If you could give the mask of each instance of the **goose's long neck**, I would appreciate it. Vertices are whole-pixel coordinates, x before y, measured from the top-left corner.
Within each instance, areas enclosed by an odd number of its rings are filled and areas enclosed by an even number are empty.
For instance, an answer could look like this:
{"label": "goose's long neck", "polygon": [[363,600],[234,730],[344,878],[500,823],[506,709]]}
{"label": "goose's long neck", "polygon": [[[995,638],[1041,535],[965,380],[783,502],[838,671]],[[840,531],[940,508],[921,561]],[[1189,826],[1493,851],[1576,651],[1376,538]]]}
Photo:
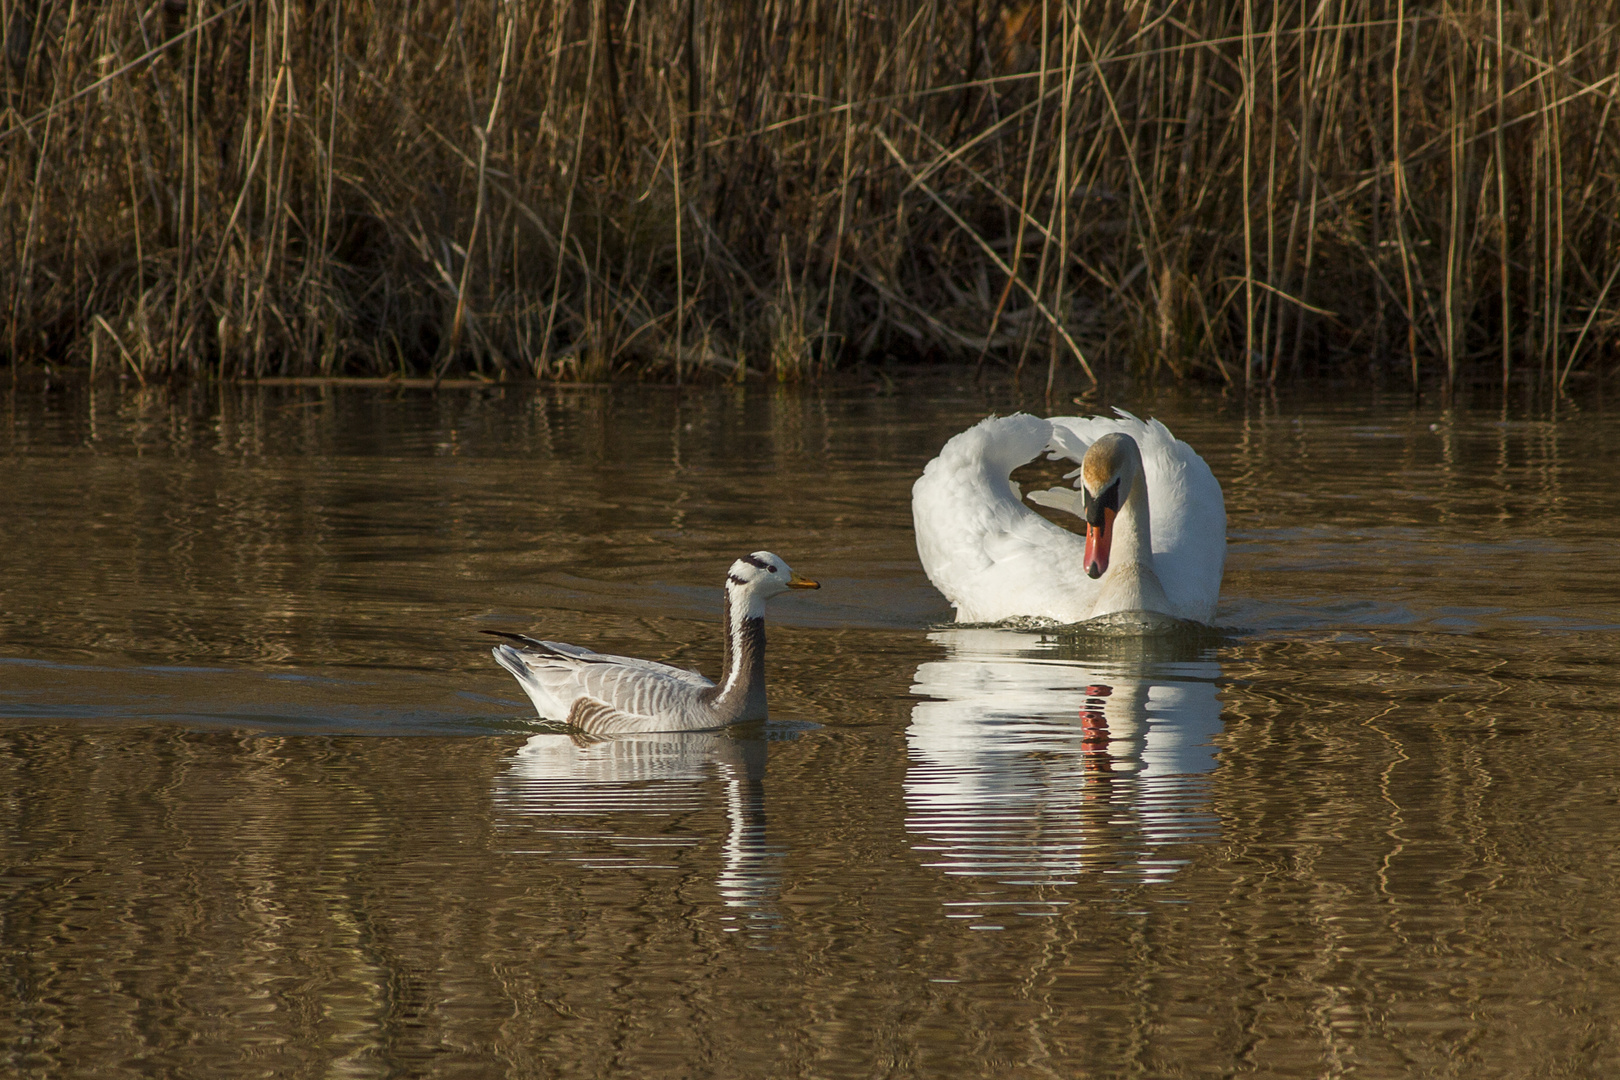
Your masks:
{"label": "goose's long neck", "polygon": [[767,712],[764,671],[764,658],[766,643],[764,624],[764,600],[746,587],[728,581],[726,588],[724,619],[725,650],[724,671],[716,689],[714,706],[724,723],[766,718]]}

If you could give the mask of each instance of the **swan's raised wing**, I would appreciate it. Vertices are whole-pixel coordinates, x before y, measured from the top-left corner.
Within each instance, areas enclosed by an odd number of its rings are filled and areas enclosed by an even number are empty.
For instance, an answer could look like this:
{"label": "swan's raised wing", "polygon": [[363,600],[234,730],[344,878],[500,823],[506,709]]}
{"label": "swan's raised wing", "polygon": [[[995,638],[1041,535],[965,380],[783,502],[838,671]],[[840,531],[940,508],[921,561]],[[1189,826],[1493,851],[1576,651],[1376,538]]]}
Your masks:
{"label": "swan's raised wing", "polygon": [[1051,489],[1033,490],[1027,493],[1025,497],[1030,502],[1061,511],[1083,520],[1084,512],[1080,493],[1078,489],[1056,487]]}
{"label": "swan's raised wing", "polygon": [[958,622],[992,622],[1016,616],[1042,616],[1065,622],[1078,620],[1088,614],[1099,586],[1083,574],[1083,539],[1055,525],[1024,505],[1010,472],[1047,451],[1053,435],[1050,422],[1024,414],[985,420],[950,439],[913,486],[913,513],[919,557],[931,581],[956,608]]}

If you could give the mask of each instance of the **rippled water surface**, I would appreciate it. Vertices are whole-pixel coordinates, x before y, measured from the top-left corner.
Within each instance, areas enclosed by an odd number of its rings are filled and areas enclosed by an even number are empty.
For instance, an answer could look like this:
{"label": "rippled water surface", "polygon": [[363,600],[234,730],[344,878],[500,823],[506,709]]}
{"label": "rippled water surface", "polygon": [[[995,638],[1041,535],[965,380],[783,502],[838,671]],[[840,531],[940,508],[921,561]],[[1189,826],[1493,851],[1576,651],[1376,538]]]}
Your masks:
{"label": "rippled water surface", "polygon": [[[1596,400],[1539,411],[1449,410],[1404,400],[1254,402],[1206,397],[1126,398],[1200,448],[1227,492],[1230,550],[1215,642],[1118,643],[954,626],[915,560],[908,488],[947,437],[990,412],[1043,404],[949,378],[901,392],[647,389],[12,391],[0,408],[0,1074],[24,1076],[1504,1076],[1620,1076],[1620,423]],[[517,630],[717,672],[720,582],[732,558],[773,549],[824,588],[772,602],[769,723],[731,732],[582,741],[540,725],[478,630]]]}

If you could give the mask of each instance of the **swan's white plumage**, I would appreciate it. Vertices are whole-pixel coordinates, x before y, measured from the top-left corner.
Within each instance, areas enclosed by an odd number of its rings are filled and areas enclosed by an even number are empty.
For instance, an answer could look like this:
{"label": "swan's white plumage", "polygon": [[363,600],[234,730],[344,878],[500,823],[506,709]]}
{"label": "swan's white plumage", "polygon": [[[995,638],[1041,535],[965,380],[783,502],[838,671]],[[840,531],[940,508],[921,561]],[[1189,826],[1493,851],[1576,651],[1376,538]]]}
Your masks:
{"label": "swan's white plumage", "polygon": [[[1139,448],[1149,502],[1152,564],[1167,600],[1165,615],[1211,623],[1225,563],[1225,511],[1220,485],[1203,459],[1157,420],[1144,421],[1119,409],[1117,417],[1036,417],[1025,414],[989,418],[949,440],[913,486],[913,511],[919,555],[930,579],[953,605],[959,622],[994,622],[1017,617],[1038,617],[1068,624],[1129,608],[1113,605],[1104,597],[1111,577],[1125,564],[1117,562],[1098,579],[1088,578],[1083,567],[1084,537],[1052,523],[1025,505],[1010,472],[1044,453],[1080,464],[1092,442],[1114,431],[1130,436]],[[1071,487],[1029,493],[1030,501],[1079,515],[1079,494]]]}

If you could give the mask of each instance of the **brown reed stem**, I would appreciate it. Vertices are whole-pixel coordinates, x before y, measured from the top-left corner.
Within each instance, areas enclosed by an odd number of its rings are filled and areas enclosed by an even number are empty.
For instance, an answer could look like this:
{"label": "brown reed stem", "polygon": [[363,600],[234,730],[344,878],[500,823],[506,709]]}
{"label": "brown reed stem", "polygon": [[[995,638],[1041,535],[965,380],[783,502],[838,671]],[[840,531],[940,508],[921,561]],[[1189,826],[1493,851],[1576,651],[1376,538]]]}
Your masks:
{"label": "brown reed stem", "polygon": [[473,218],[465,245],[462,266],[456,290],[456,303],[449,340],[444,352],[444,357],[434,375],[435,390],[452,358],[458,353],[467,315],[467,292],[479,230],[484,216],[487,186],[487,168],[490,137],[498,116],[506,81],[516,20],[509,17],[505,24],[500,66],[495,90],[484,126],[474,131],[480,141],[477,171],[477,192]]}
{"label": "brown reed stem", "polygon": [[[402,371],[441,374],[519,358],[547,379],[614,373],[689,381],[745,355],[781,356],[783,377],[893,360],[1017,365],[1039,340],[1055,396],[1073,351],[1083,378],[1110,370],[1227,380],[1252,385],[1340,370],[1459,386],[1539,375],[1553,389],[1620,360],[1620,183],[1620,0],[1526,12],[1496,0],[1414,8],[1403,0],[1203,0],[1191,6],[1104,0],[1088,4],[694,0],[670,6],[511,0],[491,6],[216,0],[172,6],[64,1],[25,38],[8,39],[0,119],[0,340],[10,365],[84,366],[120,340],[145,377]],[[1405,354],[1385,342],[1405,322]]]}
{"label": "brown reed stem", "polygon": [[1508,204],[1504,139],[1507,120],[1505,111],[1506,85],[1502,0],[1494,0],[1495,38],[1496,123],[1494,133],[1494,157],[1496,185],[1498,198],[1498,271],[1499,275],[1501,378],[1505,395],[1511,379],[1511,348],[1512,342],[1509,235],[1508,230]]}

